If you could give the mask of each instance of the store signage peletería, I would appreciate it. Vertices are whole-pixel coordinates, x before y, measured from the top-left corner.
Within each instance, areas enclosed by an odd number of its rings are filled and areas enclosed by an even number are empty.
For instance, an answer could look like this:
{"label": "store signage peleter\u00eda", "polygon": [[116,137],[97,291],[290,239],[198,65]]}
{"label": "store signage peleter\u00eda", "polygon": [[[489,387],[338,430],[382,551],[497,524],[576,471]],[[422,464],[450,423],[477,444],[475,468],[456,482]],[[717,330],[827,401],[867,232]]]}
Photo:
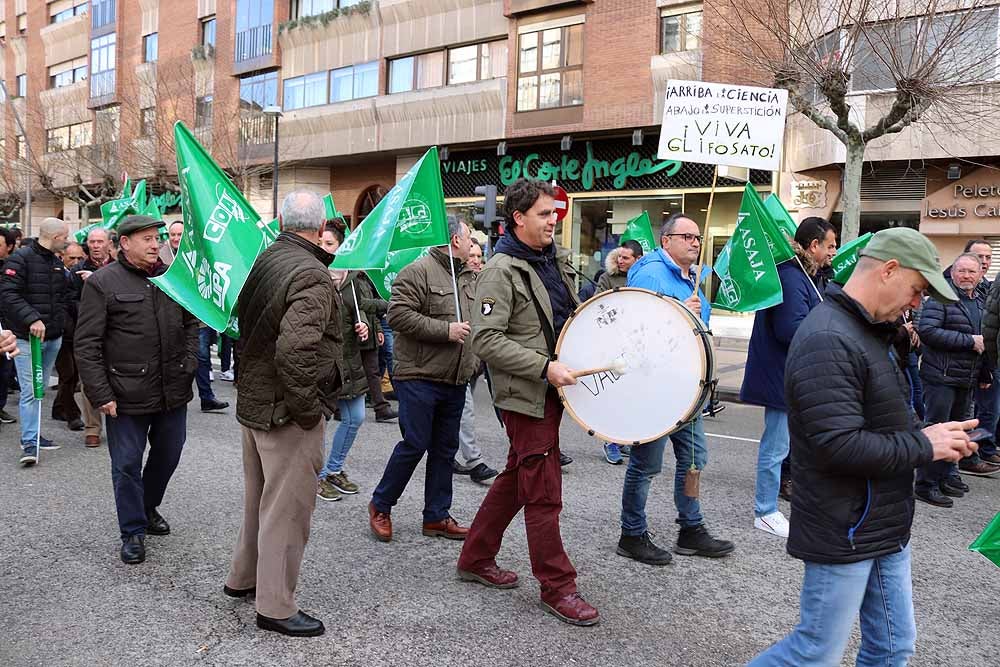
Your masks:
{"label": "store signage peleter\u00eda", "polygon": [[[957,183],[934,193],[924,201],[924,218],[933,220],[964,219],[970,218],[983,219],[1000,218],[1000,184],[992,183],[977,183],[967,184]],[[941,196],[948,191],[949,197]]]}

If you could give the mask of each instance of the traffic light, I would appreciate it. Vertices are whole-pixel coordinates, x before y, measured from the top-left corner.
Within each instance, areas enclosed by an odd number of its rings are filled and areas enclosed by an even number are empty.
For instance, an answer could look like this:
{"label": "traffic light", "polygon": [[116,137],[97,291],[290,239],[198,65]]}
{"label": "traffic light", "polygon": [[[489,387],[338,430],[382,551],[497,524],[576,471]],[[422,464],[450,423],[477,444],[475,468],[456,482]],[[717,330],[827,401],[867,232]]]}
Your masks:
{"label": "traffic light", "polygon": [[493,228],[496,217],[496,207],[497,189],[495,185],[485,185],[481,186],[477,186],[474,191],[476,195],[480,195],[484,199],[475,201],[473,205],[476,211],[474,215],[474,221],[475,227],[489,234]]}

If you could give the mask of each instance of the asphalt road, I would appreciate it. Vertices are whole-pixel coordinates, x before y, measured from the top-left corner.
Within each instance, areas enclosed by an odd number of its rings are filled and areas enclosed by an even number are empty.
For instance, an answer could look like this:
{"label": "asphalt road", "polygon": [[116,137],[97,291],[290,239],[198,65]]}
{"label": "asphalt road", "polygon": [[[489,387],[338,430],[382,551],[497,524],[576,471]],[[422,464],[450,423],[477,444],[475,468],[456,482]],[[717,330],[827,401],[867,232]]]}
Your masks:
{"label": "asphalt road", "polygon": [[[569,627],[539,610],[537,582],[531,577],[522,522],[514,521],[498,561],[521,574],[522,587],[508,592],[459,582],[453,572],[460,544],[420,536],[421,469],[393,514],[395,537],[391,544],[377,543],[368,533],[366,503],[398,434],[397,426],[366,422],[347,461],[351,477],[362,485],[362,493],[336,503],[318,503],[299,587],[299,605],[326,621],[327,635],[313,639],[290,639],[255,629],[253,605],[223,597],[221,590],[242,513],[242,482],[238,430],[233,414],[189,413],[189,442],[161,510],[173,528],[170,537],[149,537],[147,563],[127,567],[118,560],[118,538],[106,446],[90,451],[61,424],[46,424],[42,432],[64,445],[60,451],[42,453],[42,465],[30,470],[17,467],[17,427],[3,426],[0,468],[0,665],[485,665],[592,665],[725,666],[742,664],[795,625],[802,564],[785,554],[782,541],[752,528],[753,468],[763,413],[755,408],[733,405],[708,423],[711,462],[702,477],[703,506],[710,530],[737,542],[736,554],[722,560],[676,557],[673,565],[655,569],[615,555],[623,467],[604,463],[599,445],[566,418],[562,446],[576,461],[564,470],[563,536],[585,597],[601,610],[601,625],[590,628]],[[968,478],[973,492],[949,511],[919,504],[913,539],[915,600],[919,638],[914,666],[997,666],[996,629],[1000,611],[1000,569],[966,548],[1000,506],[1000,480]],[[648,507],[657,541],[670,544],[676,538],[671,478],[668,474],[655,480]],[[507,448],[481,385],[478,397],[478,435],[491,464],[500,465]],[[463,523],[470,522],[486,489],[465,478],[456,478],[453,514]],[[221,398],[234,401],[230,385],[215,383]],[[847,655],[857,649],[857,629]]]}

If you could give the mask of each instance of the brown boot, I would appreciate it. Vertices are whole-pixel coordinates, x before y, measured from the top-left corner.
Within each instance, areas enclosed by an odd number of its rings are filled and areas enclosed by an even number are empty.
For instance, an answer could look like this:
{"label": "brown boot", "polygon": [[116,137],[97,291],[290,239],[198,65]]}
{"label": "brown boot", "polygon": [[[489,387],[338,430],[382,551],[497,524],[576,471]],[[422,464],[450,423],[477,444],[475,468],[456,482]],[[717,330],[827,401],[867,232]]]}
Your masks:
{"label": "brown boot", "polygon": [[469,531],[467,527],[460,526],[452,517],[448,516],[442,521],[431,523],[424,523],[422,529],[423,536],[438,536],[456,540],[465,540]]}
{"label": "brown boot", "polygon": [[573,625],[584,626],[596,625],[600,621],[598,610],[586,602],[579,593],[574,593],[550,602],[544,600],[540,601],[543,609],[565,622]]}
{"label": "brown boot", "polygon": [[488,587],[500,589],[508,589],[517,587],[519,585],[518,576],[514,571],[504,570],[494,564],[487,567],[476,570],[465,570],[458,568],[457,573],[460,580],[470,582],[478,582]]}
{"label": "brown boot", "polygon": [[88,435],[85,438],[85,446],[89,448],[95,448],[100,446],[100,436]]}
{"label": "brown boot", "polygon": [[369,503],[368,509],[369,513],[369,523],[372,534],[381,542],[390,542],[392,538],[392,524],[390,514],[383,512],[377,510],[372,503]]}

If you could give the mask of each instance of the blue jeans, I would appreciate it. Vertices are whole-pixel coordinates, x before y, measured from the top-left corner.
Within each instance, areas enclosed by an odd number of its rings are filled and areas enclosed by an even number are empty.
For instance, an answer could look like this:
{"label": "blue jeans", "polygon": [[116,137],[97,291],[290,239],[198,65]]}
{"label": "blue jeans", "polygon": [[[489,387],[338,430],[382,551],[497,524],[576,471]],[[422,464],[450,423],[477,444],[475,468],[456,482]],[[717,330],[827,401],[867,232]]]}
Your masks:
{"label": "blue jeans", "polygon": [[991,435],[991,440],[980,442],[979,453],[987,456],[997,453],[996,438],[997,423],[1000,416],[1000,386],[998,386],[998,379],[999,374],[995,369],[992,373],[992,385],[987,389],[976,388],[975,397],[975,413],[979,421],[979,427],[986,429]]}
{"label": "blue jeans", "polygon": [[362,394],[350,400],[339,400],[338,405],[341,421],[333,437],[330,450],[326,464],[319,476],[320,480],[328,475],[342,472],[345,460],[356,438],[358,432],[365,419],[365,396]]}
{"label": "blue jeans", "polygon": [[755,517],[762,517],[777,511],[781,468],[782,462],[789,452],[788,412],[765,406],[764,417],[764,430],[760,440],[757,467],[754,509]]}
{"label": "blue jeans", "polygon": [[232,357],[234,340],[225,334],[219,334],[219,354],[221,370],[223,372],[229,371],[232,364]]}
{"label": "blue jeans", "polygon": [[403,439],[394,448],[381,479],[372,496],[372,503],[379,512],[390,512],[405,489],[421,459],[427,453],[423,518],[424,523],[439,522],[448,517],[452,501],[452,463],[459,446],[459,431],[465,396],[465,386],[420,380],[398,380],[394,385],[399,401],[399,424]]}
{"label": "blue jeans", "polygon": [[[932,424],[953,421],[961,421],[965,419],[969,410],[973,394],[971,389],[953,387],[929,382],[925,386],[925,407],[926,421]],[[957,464],[942,460],[926,464],[916,469],[915,491],[926,493],[946,479],[959,476]]]}
{"label": "blue jeans", "polygon": [[752,660],[747,667],[838,667],[850,637],[855,617],[860,614],[861,644],[856,663],[860,667],[904,667],[914,652],[916,633],[912,596],[910,549],[908,545],[901,552],[871,560],[834,565],[805,562],[805,573],[800,598],[800,622],[791,633]]}
{"label": "blue jeans", "polygon": [[[161,504],[168,483],[178,464],[186,438],[186,421],[187,405],[169,411],[142,415],[127,415],[119,413],[117,418],[106,416],[108,447],[112,465],[112,477],[118,519],[122,540],[134,534],[144,535],[146,531],[147,513]],[[149,453],[144,467],[142,462],[148,439]]]}
{"label": "blue jeans", "polygon": [[[19,404],[20,439],[22,448],[35,445],[39,436],[38,427],[38,421],[42,404],[42,400],[34,400],[30,343],[28,340],[17,339],[17,345],[20,353],[14,358],[18,379],[21,388]],[[62,337],[56,339],[42,341],[43,386],[48,391],[50,374],[62,343]]]}
{"label": "blue jeans", "polygon": [[394,333],[388,323],[386,316],[380,317],[380,325],[382,329],[385,341],[383,346],[379,347],[379,377],[382,377],[387,370],[391,380],[393,372]]}
{"label": "blue jeans", "polygon": [[211,401],[215,400],[215,396],[212,389],[210,376],[211,364],[210,348],[216,332],[206,327],[199,328],[199,345],[197,357],[196,382],[198,389],[199,396],[202,402]]}
{"label": "blue jeans", "polygon": [[622,534],[633,536],[641,535],[648,530],[645,508],[652,479],[661,472],[665,446],[668,439],[672,442],[676,461],[674,488],[674,500],[678,513],[677,523],[684,527],[694,527],[703,523],[699,499],[684,496],[684,481],[687,471],[693,463],[698,470],[703,470],[707,463],[707,450],[702,417],[698,418],[682,427],[679,431],[649,443],[633,447],[625,475],[622,497],[622,510],[621,514]]}
{"label": "blue jeans", "polygon": [[910,404],[913,409],[920,420],[925,420],[925,415],[923,386],[922,381],[919,376],[919,355],[915,352],[910,352],[908,356],[905,372],[908,378],[910,386]]}

